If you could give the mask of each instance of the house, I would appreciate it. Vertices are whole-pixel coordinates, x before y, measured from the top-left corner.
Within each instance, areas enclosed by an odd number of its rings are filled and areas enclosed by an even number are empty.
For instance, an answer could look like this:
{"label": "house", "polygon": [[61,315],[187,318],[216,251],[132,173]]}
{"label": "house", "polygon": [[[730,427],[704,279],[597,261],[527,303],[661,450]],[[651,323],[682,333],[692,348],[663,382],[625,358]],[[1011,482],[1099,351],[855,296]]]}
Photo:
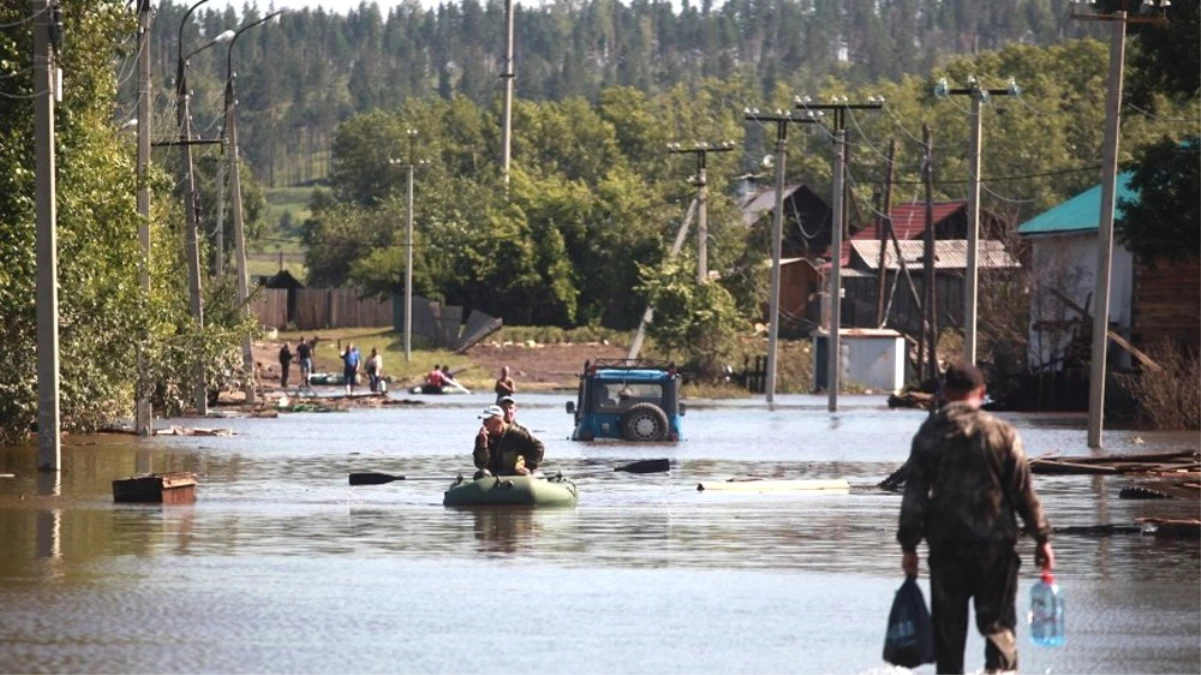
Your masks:
{"label": "house", "polygon": [[[935,240],[963,240],[967,238],[968,220],[968,205],[966,201],[933,202],[931,206]],[[898,241],[914,240],[921,241],[925,236],[926,208],[924,201],[894,206],[889,214],[893,231]],[[851,251],[851,241],[881,241],[883,233],[884,220],[878,217],[872,225],[854,232],[843,244],[843,265],[849,264]],[[980,240],[1002,239],[1005,231],[1005,221],[985,209],[980,210]]]}
{"label": "house", "polygon": [[[807,258],[812,259],[829,248],[832,237],[830,226],[832,211],[825,200],[803,183],[796,183],[784,187],[783,206],[784,211],[782,253],[783,258]],[[744,226],[750,228],[762,220],[770,227],[776,199],[775,187],[769,187],[752,194],[740,206]]]}
{"label": "house", "polygon": [[[1032,284],[1028,355],[1031,368],[1057,370],[1087,361],[1091,335],[1091,318],[1082,317],[1077,308],[1085,310],[1092,316],[1100,243],[1099,234],[1101,186],[1097,185],[1020,225],[1017,232],[1029,241]],[[1133,321],[1134,256],[1115,239],[1111,267],[1109,323],[1120,334],[1129,340]],[[1130,172],[1121,172],[1116,179],[1116,199],[1136,200],[1137,196],[1129,187]],[[1121,354],[1115,365],[1130,366],[1129,355]]]}
{"label": "house", "polygon": [[[1090,358],[1093,307],[1100,243],[1099,234],[1101,186],[1097,185],[1022,224],[1017,231],[1031,243],[1030,267],[1034,278],[1030,315],[1029,358],[1031,368],[1056,370],[1081,364]],[[1196,257],[1185,263],[1155,261],[1151,264],[1138,260],[1115,237],[1110,272],[1110,298],[1108,318],[1111,329],[1139,348],[1148,348],[1163,340],[1172,340],[1195,351],[1201,343],[1201,324],[1196,317],[1201,301],[1201,261]],[[1140,196],[1129,186],[1130,171],[1117,175],[1115,203],[1121,200],[1136,202]],[[1130,355],[1123,349],[1111,355],[1109,362],[1120,367],[1133,366]]]}
{"label": "house", "polygon": [[[842,327],[880,328],[879,313],[882,308],[886,313],[885,324],[912,335],[920,332],[920,311],[916,298],[924,298],[924,283],[922,273],[925,247],[923,241],[898,240],[901,255],[897,257],[897,247],[890,242],[884,246],[884,265],[880,264],[881,242],[869,240],[852,240],[850,260],[842,273],[844,296],[841,309]],[[938,309],[937,322],[940,327],[962,326],[964,322],[965,302],[963,281],[967,266],[967,241],[963,239],[936,240],[934,250],[935,298]],[[1021,265],[1000,240],[982,238],[979,242],[978,263],[981,284],[1019,270]],[[884,274],[884,303],[880,302],[880,273]]]}

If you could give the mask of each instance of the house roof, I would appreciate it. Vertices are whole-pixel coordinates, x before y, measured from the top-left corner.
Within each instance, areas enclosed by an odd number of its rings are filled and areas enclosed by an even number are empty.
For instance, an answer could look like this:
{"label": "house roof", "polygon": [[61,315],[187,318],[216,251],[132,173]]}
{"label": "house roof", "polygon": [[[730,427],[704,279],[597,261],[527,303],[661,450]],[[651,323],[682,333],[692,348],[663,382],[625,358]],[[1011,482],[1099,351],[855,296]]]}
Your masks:
{"label": "house roof", "polygon": [[[1097,185],[1034,217],[1019,226],[1018,233],[1025,236],[1053,235],[1073,233],[1086,233],[1098,231],[1101,211],[1101,186]],[[1115,201],[1122,199],[1133,201],[1137,200],[1138,194],[1128,186],[1131,172],[1123,172],[1117,175]]]}
{"label": "house roof", "polygon": [[[772,211],[775,205],[776,191],[774,186],[760,190],[748,197],[740,206],[744,225],[751,226],[763,215]],[[805,184],[799,182],[785,186],[782,198],[786,199]]]}
{"label": "house roof", "polygon": [[[892,221],[893,230],[899,240],[913,239],[921,236],[925,229],[925,202],[910,203],[893,206],[890,214]],[[935,202],[932,207],[933,213],[933,223],[937,224],[949,217],[959,210],[967,206],[967,201],[951,201],[947,202]],[[876,239],[875,227],[865,227],[851,236],[851,240]]]}
{"label": "house roof", "polygon": [[[967,269],[967,240],[936,240],[934,253],[935,257],[934,266],[936,270],[948,270]],[[1020,263],[1008,253],[1002,240],[979,240],[978,261],[980,268],[1009,268],[1020,267]],[[880,243],[876,241],[851,241],[855,256],[864,268],[875,271],[879,268]],[[912,269],[922,266],[924,251],[924,241],[898,241],[906,266]],[[890,270],[900,270],[900,263],[896,256],[896,249],[889,243],[885,248],[885,269]]]}

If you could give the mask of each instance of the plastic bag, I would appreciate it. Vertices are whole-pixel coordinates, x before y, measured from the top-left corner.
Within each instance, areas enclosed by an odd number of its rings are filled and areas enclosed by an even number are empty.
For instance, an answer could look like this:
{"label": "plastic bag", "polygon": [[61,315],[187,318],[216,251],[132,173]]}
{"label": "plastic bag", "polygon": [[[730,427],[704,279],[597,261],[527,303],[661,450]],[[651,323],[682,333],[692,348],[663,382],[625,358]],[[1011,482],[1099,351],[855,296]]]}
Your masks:
{"label": "plastic bag", "polygon": [[921,590],[914,578],[907,578],[896,593],[889,617],[883,655],[885,661],[894,665],[911,668],[935,661],[932,621]]}

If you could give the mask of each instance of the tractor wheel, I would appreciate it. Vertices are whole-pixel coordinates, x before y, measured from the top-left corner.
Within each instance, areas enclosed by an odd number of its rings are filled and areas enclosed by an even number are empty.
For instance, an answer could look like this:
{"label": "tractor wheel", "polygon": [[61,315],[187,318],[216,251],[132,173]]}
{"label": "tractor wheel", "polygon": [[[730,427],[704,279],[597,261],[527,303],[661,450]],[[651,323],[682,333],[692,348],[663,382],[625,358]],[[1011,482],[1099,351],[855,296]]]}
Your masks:
{"label": "tractor wheel", "polygon": [[626,440],[638,442],[654,442],[663,441],[668,437],[669,429],[669,423],[666,413],[657,405],[650,403],[639,403],[630,407],[623,415],[621,420],[623,435]]}

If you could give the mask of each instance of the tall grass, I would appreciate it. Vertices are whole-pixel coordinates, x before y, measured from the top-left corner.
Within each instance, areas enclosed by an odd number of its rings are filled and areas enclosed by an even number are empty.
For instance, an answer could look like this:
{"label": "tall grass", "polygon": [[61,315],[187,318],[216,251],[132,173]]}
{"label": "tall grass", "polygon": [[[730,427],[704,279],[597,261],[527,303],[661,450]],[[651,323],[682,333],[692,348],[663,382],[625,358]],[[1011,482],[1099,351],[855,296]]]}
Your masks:
{"label": "tall grass", "polygon": [[1147,428],[1159,430],[1201,430],[1201,360],[1195,352],[1189,352],[1173,342],[1165,341],[1156,344],[1147,350],[1148,356],[1164,369],[1160,373],[1144,367],[1139,373],[1122,376],[1123,382],[1134,400],[1138,423]]}

